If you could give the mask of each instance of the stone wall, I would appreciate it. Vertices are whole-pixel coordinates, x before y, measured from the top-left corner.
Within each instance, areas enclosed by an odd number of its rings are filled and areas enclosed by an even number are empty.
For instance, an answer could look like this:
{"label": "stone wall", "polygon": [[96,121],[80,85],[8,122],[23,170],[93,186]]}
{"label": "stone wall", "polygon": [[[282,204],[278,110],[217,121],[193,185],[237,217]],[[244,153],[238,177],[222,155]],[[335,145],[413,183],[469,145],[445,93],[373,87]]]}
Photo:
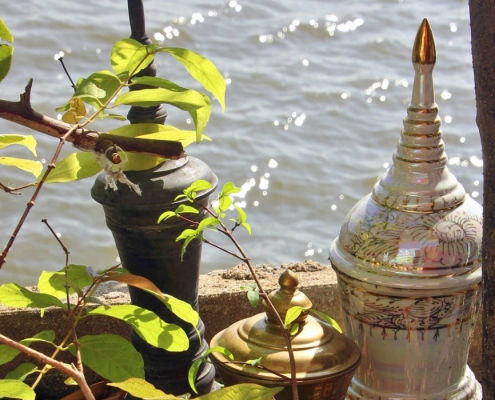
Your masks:
{"label": "stone wall", "polygon": [[[205,337],[209,341],[213,335],[229,326],[236,321],[264,311],[262,307],[252,308],[240,287],[253,281],[246,279],[249,275],[239,266],[226,271],[215,271],[200,277],[199,288],[200,315],[206,326]],[[342,325],[342,318],[337,291],[336,276],[330,267],[308,261],[287,265],[296,271],[300,281],[299,288],[311,299],[314,309],[319,310],[333,317]],[[67,331],[67,324],[64,316],[59,310],[47,309],[42,319],[38,311],[28,310],[18,310],[0,307],[0,333],[17,340],[32,336],[36,333],[48,329],[54,329],[60,339]],[[129,328],[127,324],[111,318],[93,317],[82,321],[78,328],[79,335],[103,333],[115,333],[129,338]],[[116,304],[128,303],[129,299],[126,286],[118,284],[108,284],[97,293],[104,301]],[[481,380],[481,322],[479,317],[470,351],[469,364],[477,377]],[[55,387],[63,387],[63,377],[54,371],[38,390],[41,399],[60,398],[63,392],[54,392]],[[262,265],[259,272],[261,283],[268,292],[278,287],[278,278],[282,270]],[[33,362],[22,356],[18,356],[13,362],[0,366],[0,378],[22,362]],[[36,348],[54,351],[51,347],[35,344]],[[96,381],[99,377],[89,374],[89,381]]]}

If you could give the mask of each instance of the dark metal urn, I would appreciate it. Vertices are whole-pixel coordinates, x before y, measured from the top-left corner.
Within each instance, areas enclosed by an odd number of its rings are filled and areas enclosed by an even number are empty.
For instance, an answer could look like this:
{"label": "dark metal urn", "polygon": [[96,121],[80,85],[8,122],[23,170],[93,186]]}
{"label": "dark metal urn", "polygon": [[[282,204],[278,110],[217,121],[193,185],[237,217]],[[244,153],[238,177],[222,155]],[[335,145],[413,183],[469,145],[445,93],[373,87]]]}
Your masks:
{"label": "dark metal urn", "polygon": [[[196,180],[201,179],[207,180],[216,188],[217,178],[205,163],[196,158],[189,157],[179,160],[166,162],[155,169],[136,172],[126,172],[126,176],[142,190],[142,196],[138,195],[124,184],[118,183],[118,190],[105,189],[106,177],[104,173],[99,175],[91,191],[92,197],[103,206],[107,225],[112,232],[123,267],[133,274],[144,276],[150,280],[163,292],[178,298],[190,304],[198,311],[198,284],[202,243],[198,241],[191,242],[181,261],[181,250],[182,242],[176,243],[176,237],[190,225],[177,219],[168,220],[167,223],[157,224],[157,219],[164,211],[175,210],[179,203],[174,201],[175,197]],[[178,353],[166,351],[149,345],[132,332],[132,342],[143,357],[145,365],[146,379],[160,389],[167,393],[176,395],[191,392],[187,379],[187,373],[190,366],[207,348],[207,342],[198,337],[193,327],[179,319],[160,302],[151,295],[137,288],[129,287],[132,304],[151,310],[167,322],[176,324],[182,327],[188,336],[190,342],[188,351]],[[210,392],[214,381],[215,370],[210,364],[206,364],[198,376],[196,386],[200,394]],[[199,194],[197,200],[205,206],[213,189]],[[204,327],[201,319],[197,330],[203,335]],[[201,213],[194,218],[199,221],[204,217]]]}

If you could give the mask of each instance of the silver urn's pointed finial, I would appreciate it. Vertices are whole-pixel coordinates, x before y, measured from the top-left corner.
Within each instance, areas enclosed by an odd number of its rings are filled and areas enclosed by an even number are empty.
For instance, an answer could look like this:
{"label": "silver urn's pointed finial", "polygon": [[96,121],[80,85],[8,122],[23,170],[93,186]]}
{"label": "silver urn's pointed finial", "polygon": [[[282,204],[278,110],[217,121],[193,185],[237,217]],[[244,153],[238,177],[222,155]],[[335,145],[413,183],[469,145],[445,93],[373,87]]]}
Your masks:
{"label": "silver urn's pointed finial", "polygon": [[393,166],[386,172],[375,186],[373,192],[373,199],[380,204],[398,210],[417,212],[431,212],[455,207],[464,201],[465,195],[465,190],[447,168],[447,156],[444,150],[444,144],[440,127],[441,123],[435,98],[432,73],[436,60],[436,50],[432,30],[426,18],[421,24],[417,33],[412,52],[412,61],[415,72],[411,101],[407,109],[407,115],[403,122],[403,128],[393,159]]}

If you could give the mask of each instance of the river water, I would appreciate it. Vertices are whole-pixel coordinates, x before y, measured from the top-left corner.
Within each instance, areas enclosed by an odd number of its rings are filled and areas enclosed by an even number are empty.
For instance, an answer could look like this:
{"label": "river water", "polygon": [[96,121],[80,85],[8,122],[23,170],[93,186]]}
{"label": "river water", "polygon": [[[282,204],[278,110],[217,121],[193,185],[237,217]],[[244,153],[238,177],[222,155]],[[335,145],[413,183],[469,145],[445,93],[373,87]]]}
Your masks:
{"label": "river water", "polygon": [[[144,0],[147,31],[153,40],[172,47],[187,47],[213,60],[227,81],[226,109],[223,114],[215,100],[213,114],[205,133],[214,141],[189,146],[188,153],[204,160],[218,176],[221,184],[230,181],[245,187],[244,196],[236,199],[245,209],[253,230],[252,237],[240,231],[238,238],[254,262],[277,265],[310,258],[326,264],[331,241],[337,236],[345,215],[358,200],[367,194],[391,161],[411,93],[413,74],[410,51],[422,18],[429,18],[437,44],[435,86],[450,169],[471,195],[482,202],[481,146],[475,120],[475,103],[467,0],[346,0],[254,0],[248,1],[186,0],[176,1]],[[113,42],[130,34],[125,0],[88,0],[81,2],[46,0],[3,2],[0,15],[15,37],[14,63],[10,74],[0,85],[0,98],[16,101],[30,78],[34,78],[32,105],[39,112],[56,118],[55,108],[70,98],[72,89],[54,55],[63,50],[70,75],[76,79],[109,67],[109,53]],[[0,274],[0,282],[35,283],[40,270],[59,270],[66,262],[63,251],[41,220],[46,218],[70,252],[70,262],[104,268],[116,264],[118,256],[100,206],[88,195],[94,178],[76,182],[45,186],[17,239]],[[27,190],[20,196],[1,194],[0,234],[3,248],[16,225],[32,191]],[[38,160],[51,160],[58,141],[7,121],[0,120],[0,133],[34,134],[38,142]],[[159,75],[185,86],[195,86],[179,64],[164,54],[157,58]],[[212,248],[204,248],[202,272],[235,265],[236,260]],[[33,180],[27,174],[0,166],[0,181],[15,187]],[[186,129],[192,129],[186,113],[169,108],[168,123]],[[29,158],[27,150],[12,148],[8,155]],[[101,123],[95,127],[101,131],[115,125]],[[67,144],[64,155],[74,150]]]}

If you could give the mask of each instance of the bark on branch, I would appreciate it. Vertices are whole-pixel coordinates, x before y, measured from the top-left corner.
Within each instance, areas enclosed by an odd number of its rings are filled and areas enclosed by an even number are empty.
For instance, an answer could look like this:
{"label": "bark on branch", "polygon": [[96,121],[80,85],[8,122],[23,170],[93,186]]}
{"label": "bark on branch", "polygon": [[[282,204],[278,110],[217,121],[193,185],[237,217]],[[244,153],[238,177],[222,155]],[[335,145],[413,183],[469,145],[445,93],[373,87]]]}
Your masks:
{"label": "bark on branch", "polygon": [[[83,151],[103,152],[110,147],[117,146],[125,151],[149,153],[167,158],[175,159],[180,158],[185,156],[181,142],[161,140],[144,139],[111,135],[81,128],[76,130],[73,134],[68,137],[67,141],[72,142],[75,147]],[[41,114],[33,109],[30,102],[31,91],[33,80],[31,79],[25,88],[25,92],[20,95],[20,100],[16,102],[4,100],[0,100],[0,118],[11,121],[37,131],[59,139],[66,133],[67,133],[72,126],[66,123],[50,117]]]}

